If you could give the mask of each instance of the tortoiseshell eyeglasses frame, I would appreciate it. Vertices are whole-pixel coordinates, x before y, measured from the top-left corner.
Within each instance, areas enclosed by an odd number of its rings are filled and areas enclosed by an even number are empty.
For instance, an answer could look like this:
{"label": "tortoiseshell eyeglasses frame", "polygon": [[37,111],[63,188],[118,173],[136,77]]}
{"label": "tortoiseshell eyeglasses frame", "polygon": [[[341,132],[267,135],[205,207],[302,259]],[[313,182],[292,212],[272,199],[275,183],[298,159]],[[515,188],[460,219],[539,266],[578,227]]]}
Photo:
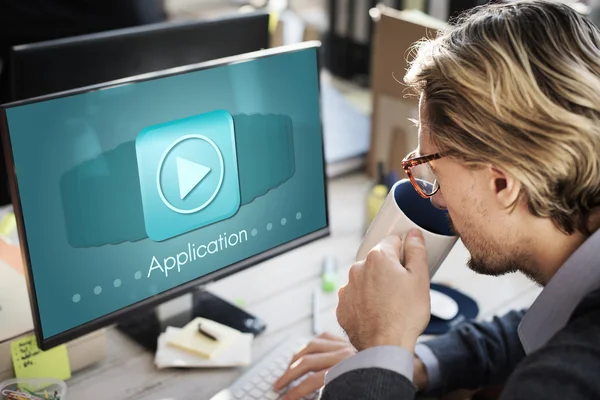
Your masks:
{"label": "tortoiseshell eyeglasses frame", "polygon": [[440,153],[435,153],[412,158],[416,152],[416,150],[407,155],[402,162],[402,166],[405,172],[409,178],[413,186],[420,196],[424,198],[429,198],[435,195],[439,189],[439,184],[433,193],[427,194],[423,191],[416,181],[410,170],[413,167],[435,160],[442,158],[444,156]]}

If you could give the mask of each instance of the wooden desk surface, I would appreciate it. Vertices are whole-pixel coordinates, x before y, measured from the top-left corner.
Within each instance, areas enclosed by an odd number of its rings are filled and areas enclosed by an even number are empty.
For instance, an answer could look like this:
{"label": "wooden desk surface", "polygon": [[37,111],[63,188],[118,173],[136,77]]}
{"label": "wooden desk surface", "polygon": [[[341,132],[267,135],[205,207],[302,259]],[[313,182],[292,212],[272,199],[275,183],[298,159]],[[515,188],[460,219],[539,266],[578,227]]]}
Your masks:
{"label": "wooden desk surface", "polygon": [[[267,331],[255,339],[253,346],[253,359],[257,360],[289,334],[311,334],[311,296],[313,289],[320,284],[320,270],[324,256],[332,254],[337,258],[340,269],[340,282],[346,282],[348,269],[352,263],[364,230],[364,202],[371,183],[364,174],[356,174],[331,180],[329,184],[329,206],[332,232],[331,236],[294,250],[211,285],[210,290],[226,299],[244,298],[245,308],[268,322]],[[68,399],[103,400],[170,400],[207,399],[232,382],[242,372],[243,368],[179,370],[158,370],[153,363],[154,354],[148,352],[113,328],[107,329],[107,358],[100,363],[76,374],[68,381]],[[464,265],[469,254],[459,241],[432,281],[450,285],[475,298],[479,302],[481,320],[514,308],[526,307],[535,299],[540,289],[522,275],[514,274],[498,277],[478,276]],[[324,330],[342,334],[335,317],[337,293],[321,295],[321,325]]]}

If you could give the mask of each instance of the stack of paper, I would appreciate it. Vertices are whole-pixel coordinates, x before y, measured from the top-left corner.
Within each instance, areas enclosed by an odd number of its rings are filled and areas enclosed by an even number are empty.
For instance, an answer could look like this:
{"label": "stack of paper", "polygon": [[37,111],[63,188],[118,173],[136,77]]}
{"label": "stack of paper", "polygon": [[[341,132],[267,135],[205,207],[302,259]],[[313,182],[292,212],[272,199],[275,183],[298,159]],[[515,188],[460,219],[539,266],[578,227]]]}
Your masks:
{"label": "stack of paper", "polygon": [[[155,364],[158,368],[179,367],[215,367],[246,366],[251,363],[251,350],[253,338],[252,333],[242,333],[232,328],[204,318],[196,318],[183,328],[168,327],[166,331],[158,337],[158,347],[155,357]],[[214,340],[198,332],[198,323],[205,327],[209,327],[210,331],[217,332],[218,340]]]}

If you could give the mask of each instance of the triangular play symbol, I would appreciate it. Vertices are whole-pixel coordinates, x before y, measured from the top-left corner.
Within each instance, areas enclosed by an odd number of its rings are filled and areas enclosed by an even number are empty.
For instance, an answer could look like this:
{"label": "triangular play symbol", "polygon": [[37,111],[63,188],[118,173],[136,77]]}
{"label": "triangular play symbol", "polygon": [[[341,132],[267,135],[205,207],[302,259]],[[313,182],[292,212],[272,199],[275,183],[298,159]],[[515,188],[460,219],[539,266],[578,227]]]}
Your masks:
{"label": "triangular play symbol", "polygon": [[183,199],[202,181],[211,170],[211,168],[205,166],[188,160],[184,158],[178,157],[176,158],[178,179],[180,194],[180,198]]}

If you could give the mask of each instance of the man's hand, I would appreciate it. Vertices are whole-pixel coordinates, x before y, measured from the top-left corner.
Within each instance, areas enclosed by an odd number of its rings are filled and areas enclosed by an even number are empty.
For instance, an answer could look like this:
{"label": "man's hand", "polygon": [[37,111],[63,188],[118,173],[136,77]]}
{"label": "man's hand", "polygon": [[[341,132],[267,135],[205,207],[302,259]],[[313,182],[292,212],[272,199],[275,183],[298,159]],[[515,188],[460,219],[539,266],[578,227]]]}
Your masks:
{"label": "man's hand", "polygon": [[293,357],[287,370],[274,384],[274,389],[278,391],[289,385],[291,383],[307,374],[311,374],[306,379],[296,386],[290,389],[281,400],[297,400],[311,393],[320,389],[324,384],[325,372],[340,362],[356,353],[356,351],[346,338],[339,337],[328,333],[323,333],[314,339]]}
{"label": "man's hand", "polygon": [[358,351],[380,345],[391,345],[404,347],[412,353],[418,337],[426,327],[430,317],[429,277],[426,250],[422,234],[417,230],[412,230],[406,237],[404,248],[405,267],[400,263],[401,239],[396,236],[387,236],[368,254],[365,261],[355,263],[350,270],[348,283],[338,290],[339,302],[336,312],[339,324],[346,332],[351,342]]}

